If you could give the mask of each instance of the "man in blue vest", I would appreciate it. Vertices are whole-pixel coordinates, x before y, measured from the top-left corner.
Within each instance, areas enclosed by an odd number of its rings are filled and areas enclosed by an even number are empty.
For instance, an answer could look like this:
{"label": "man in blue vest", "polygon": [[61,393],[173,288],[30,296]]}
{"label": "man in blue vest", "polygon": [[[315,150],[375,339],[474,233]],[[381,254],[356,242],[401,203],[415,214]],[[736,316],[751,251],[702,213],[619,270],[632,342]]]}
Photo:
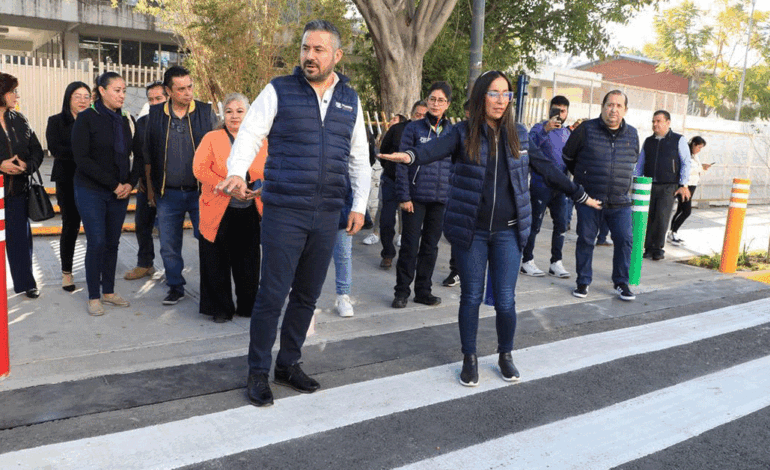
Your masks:
{"label": "man in blue vest", "polygon": [[629,195],[634,169],[639,153],[639,143],[637,130],[625,122],[624,117],[628,108],[628,98],[621,90],[612,90],[603,98],[601,117],[586,121],[574,130],[563,149],[563,158],[576,183],[582,185],[588,195],[602,202],[602,208],[598,210],[583,204],[575,204],[578,217],[576,251],[577,286],[572,295],[581,298],[586,297],[592,280],[592,257],[596,239],[602,221],[606,221],[611,233],[614,246],[612,281],[620,299],[630,301],[636,298],[628,287],[631,248],[632,244],[632,202]]}
{"label": "man in blue vest", "polygon": [[254,101],[242,124],[228,160],[228,178],[216,187],[227,194],[252,196],[244,178],[265,137],[269,144],[261,195],[264,206],[261,226],[262,274],[251,318],[247,392],[250,402],[258,407],[273,404],[273,396],[268,381],[278,323],[287,295],[289,300],[281,327],[280,347],[275,363],[274,382],[309,394],[320,388],[320,383],[306,375],[300,367],[301,350],[327,273],[338,228],[340,212],[350,187],[353,193],[353,202],[347,225],[347,233],[352,236],[362,228],[370,186],[371,171],[368,146],[360,100],[345,76],[334,72],[334,67],[342,57],[339,31],[327,21],[315,20],[305,25],[300,54],[300,66],[295,68],[293,74],[273,79]]}
{"label": "man in blue vest", "polygon": [[687,185],[689,178],[691,156],[687,141],[684,136],[673,132],[670,128],[671,120],[669,112],[660,109],[654,113],[652,122],[653,134],[645,140],[635,170],[635,176],[653,177],[650,201],[649,216],[645,240],[644,257],[657,261],[664,258],[665,239],[671,217],[674,201],[677,195],[681,196],[683,201],[687,201],[691,196]]}
{"label": "man in blue vest", "polygon": [[172,66],[164,74],[164,86],[169,99],[164,103],[151,106],[147,121],[142,153],[149,168],[150,181],[147,194],[149,203],[156,206],[160,235],[160,253],[164,265],[166,280],[169,290],[162,303],[166,305],[174,305],[185,297],[184,286],[186,282],[183,276],[184,261],[182,254],[184,215],[189,214],[196,239],[200,236],[198,231],[199,211],[199,189],[198,182],[193,173],[192,164],[195,152],[204,135],[211,130],[218,120],[210,105],[193,99],[193,83],[188,70],[180,66]]}

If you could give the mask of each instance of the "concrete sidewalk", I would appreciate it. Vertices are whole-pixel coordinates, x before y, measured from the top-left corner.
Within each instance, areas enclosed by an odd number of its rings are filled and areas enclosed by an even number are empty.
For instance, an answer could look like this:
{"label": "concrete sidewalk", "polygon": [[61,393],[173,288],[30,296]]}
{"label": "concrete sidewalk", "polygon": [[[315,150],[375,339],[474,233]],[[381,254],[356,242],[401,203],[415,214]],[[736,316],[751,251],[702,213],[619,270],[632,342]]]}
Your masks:
{"label": "concrete sidewalk", "polygon": [[[198,312],[199,287],[197,243],[189,230],[185,232],[184,251],[187,297],[176,306],[166,307],[160,303],[166,292],[157,238],[155,267],[158,271],[153,279],[125,281],[121,275],[136,264],[137,245],[134,233],[123,234],[119,251],[116,291],[132,302],[130,308],[108,308],[104,317],[91,317],[87,314],[84,270],[85,238],[81,234],[76,250],[74,272],[78,290],[69,294],[60,288],[60,268],[58,256],[58,237],[36,237],[34,241],[35,276],[43,292],[38,300],[29,300],[23,295],[16,295],[9,284],[9,306],[11,374],[0,382],[0,391],[108,374],[123,373],[227,357],[245,355],[248,343],[249,319],[238,318],[226,324],[215,324]],[[366,246],[360,243],[369,231],[356,235],[354,242],[353,295],[355,317],[342,319],[334,311],[334,267],[330,268],[316,314],[316,332],[307,342],[322,347],[331,342],[456,322],[460,289],[439,286],[448,272],[449,245],[442,239],[434,279],[434,294],[444,299],[438,308],[410,303],[406,309],[391,309],[396,270],[385,271],[378,268],[380,245]],[[632,289],[639,295],[635,303],[646,303],[644,293],[661,290],[689,286],[700,281],[731,280],[733,276],[684,265],[674,260],[721,250],[727,208],[695,209],[679,235],[687,241],[687,246],[667,249],[665,261],[644,261],[641,285]],[[568,279],[519,277],[517,289],[517,311],[530,311],[544,329],[560,321],[548,315],[550,307],[581,304],[599,299],[615,297],[610,279],[612,247],[596,247],[594,261],[594,282],[588,297],[582,300],[570,295],[574,284],[574,231],[567,234],[564,265],[573,275]],[[766,249],[770,230],[770,206],[749,206],[743,239],[755,249]],[[550,249],[550,222],[539,235],[535,256],[541,268],[547,268]],[[607,303],[612,309],[634,308],[621,301]],[[661,308],[676,306],[681,299],[672,295]],[[483,306],[482,316],[494,315],[493,309]]]}

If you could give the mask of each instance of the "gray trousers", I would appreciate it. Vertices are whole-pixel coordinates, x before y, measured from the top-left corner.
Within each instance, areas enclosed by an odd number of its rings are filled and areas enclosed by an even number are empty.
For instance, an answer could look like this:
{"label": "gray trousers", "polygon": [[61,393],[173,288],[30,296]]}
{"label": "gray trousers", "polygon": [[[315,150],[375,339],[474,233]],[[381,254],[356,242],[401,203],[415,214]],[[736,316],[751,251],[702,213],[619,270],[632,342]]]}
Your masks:
{"label": "gray trousers", "polygon": [[645,243],[645,252],[664,254],[665,239],[671,217],[674,202],[675,198],[674,194],[678,188],[678,184],[663,184],[653,183],[651,193],[648,222]]}

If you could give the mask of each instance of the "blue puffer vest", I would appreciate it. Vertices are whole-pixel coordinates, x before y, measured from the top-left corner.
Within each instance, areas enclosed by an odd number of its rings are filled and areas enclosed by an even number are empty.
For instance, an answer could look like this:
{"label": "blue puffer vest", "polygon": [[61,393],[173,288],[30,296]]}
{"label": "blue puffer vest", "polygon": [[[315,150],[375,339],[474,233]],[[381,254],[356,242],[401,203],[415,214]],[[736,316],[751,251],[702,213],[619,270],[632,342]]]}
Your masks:
{"label": "blue puffer vest", "polygon": [[652,177],[654,183],[667,184],[677,184],[680,178],[681,164],[679,153],[679,145],[682,135],[670,131],[661,139],[656,139],[654,134],[644,141],[643,147],[645,156],[644,167],[644,176]]}
{"label": "blue puffer vest", "polygon": [[623,121],[617,133],[613,136],[601,118],[585,121],[581,126],[585,126],[585,143],[577,156],[574,174],[574,181],[583,186],[586,192],[593,198],[602,201],[605,207],[619,207],[632,205],[629,192],[635,165],[638,158],[639,146],[637,130]]}
{"label": "blue puffer vest", "polygon": [[303,210],[335,211],[342,208],[349,188],[349,176],[348,161],[351,148],[351,139],[358,112],[358,98],[356,92],[347,85],[348,78],[340,74],[324,120],[322,121],[316,92],[305,79],[300,67],[296,67],[292,75],[277,77],[271,81],[278,97],[277,112],[267,139],[269,143],[269,154],[265,166],[262,200],[265,204]]}
{"label": "blue puffer vest", "polygon": [[[398,165],[396,169],[396,197],[399,202],[414,201],[424,203],[438,202],[446,204],[451,180],[452,164],[449,158],[425,165],[415,166]],[[443,118],[439,124],[441,128],[438,136],[426,117],[420,120],[409,122],[403,132],[400,147],[402,151],[408,148],[413,148],[449,133],[453,126],[448,119]]]}
{"label": "blue puffer vest", "polygon": [[[465,154],[461,160],[455,160],[451,187],[445,213],[443,228],[446,237],[452,245],[464,249],[469,249],[476,229],[476,223],[481,200],[489,150],[489,142],[485,135],[481,144],[479,164],[471,162]],[[517,160],[511,155],[507,145],[505,145],[511,184],[515,195],[515,202],[517,213],[517,228],[520,248],[525,246],[529,236],[531,225],[531,211],[528,178],[529,177],[528,132],[522,124],[516,124],[520,141],[520,156]],[[468,135],[467,120],[456,125],[456,132],[460,133],[460,142],[465,142]]]}

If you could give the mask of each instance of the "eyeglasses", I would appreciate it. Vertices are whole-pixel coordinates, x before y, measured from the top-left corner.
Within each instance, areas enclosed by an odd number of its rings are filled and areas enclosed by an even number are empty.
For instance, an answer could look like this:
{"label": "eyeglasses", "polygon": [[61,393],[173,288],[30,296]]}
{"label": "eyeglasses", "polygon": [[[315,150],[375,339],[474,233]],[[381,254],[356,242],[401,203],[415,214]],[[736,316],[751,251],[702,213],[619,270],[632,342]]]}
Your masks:
{"label": "eyeglasses", "polygon": [[444,98],[431,96],[431,97],[428,98],[428,102],[433,103],[441,104],[442,105],[447,103],[449,101],[448,100]]}
{"label": "eyeglasses", "polygon": [[488,97],[494,100],[497,100],[501,98],[505,101],[511,101],[514,97],[514,92],[510,91],[504,92],[493,91],[489,91],[485,93]]}
{"label": "eyeglasses", "polygon": [[72,97],[73,99],[78,100],[82,100],[87,101],[91,99],[91,95],[89,94],[73,94]]}
{"label": "eyeglasses", "polygon": [[11,92],[13,93],[17,96],[21,95],[20,94],[19,90],[17,89],[15,89]]}

